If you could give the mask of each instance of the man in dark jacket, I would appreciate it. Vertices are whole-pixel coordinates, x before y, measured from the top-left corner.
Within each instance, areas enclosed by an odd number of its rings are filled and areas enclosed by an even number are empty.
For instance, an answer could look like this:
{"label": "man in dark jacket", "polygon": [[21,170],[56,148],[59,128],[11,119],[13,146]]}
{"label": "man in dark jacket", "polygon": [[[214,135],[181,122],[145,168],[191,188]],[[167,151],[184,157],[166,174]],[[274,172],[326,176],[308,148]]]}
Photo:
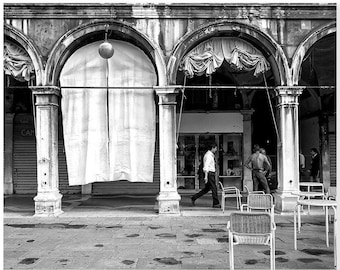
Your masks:
{"label": "man in dark jacket", "polygon": [[320,166],[320,157],[317,149],[315,148],[311,148],[311,162],[310,177],[310,181],[313,182],[319,182]]}

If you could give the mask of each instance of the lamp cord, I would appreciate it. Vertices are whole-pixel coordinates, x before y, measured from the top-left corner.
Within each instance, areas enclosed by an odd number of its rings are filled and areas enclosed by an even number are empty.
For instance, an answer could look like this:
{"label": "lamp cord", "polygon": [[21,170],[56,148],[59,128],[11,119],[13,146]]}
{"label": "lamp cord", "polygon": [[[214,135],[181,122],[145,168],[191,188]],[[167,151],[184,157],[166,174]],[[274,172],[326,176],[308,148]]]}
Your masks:
{"label": "lamp cord", "polygon": [[266,91],[267,96],[270,109],[273,122],[275,130],[277,136],[278,144],[281,145],[281,142],[276,121],[274,114],[274,113],[270,97],[267,83],[266,78],[264,72],[262,72],[265,85]]}

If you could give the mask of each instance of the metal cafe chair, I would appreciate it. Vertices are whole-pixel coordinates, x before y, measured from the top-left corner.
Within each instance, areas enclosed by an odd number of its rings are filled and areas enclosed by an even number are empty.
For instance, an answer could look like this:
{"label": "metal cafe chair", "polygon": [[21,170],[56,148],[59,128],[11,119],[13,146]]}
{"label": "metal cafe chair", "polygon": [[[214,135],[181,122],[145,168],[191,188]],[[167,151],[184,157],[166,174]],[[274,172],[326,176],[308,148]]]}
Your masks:
{"label": "metal cafe chair", "polygon": [[244,187],[248,195],[251,194],[265,194],[265,192],[263,191],[250,191],[247,185],[244,185]]}
{"label": "metal cafe chair", "polygon": [[252,194],[252,193],[248,195],[247,199],[247,203],[241,205],[241,212],[242,210],[243,212],[245,207],[248,212],[255,211],[264,211],[269,212],[271,216],[273,221],[274,221],[274,209],[273,196],[270,194]]}
{"label": "metal cafe chair", "polygon": [[224,214],[225,206],[225,199],[228,198],[236,198],[237,208],[238,209],[240,208],[241,204],[241,200],[242,194],[241,196],[240,191],[237,187],[233,186],[229,187],[224,187],[222,183],[222,182],[219,181],[219,185],[220,185],[222,191],[221,200],[221,208]]}
{"label": "metal cafe chair", "polygon": [[334,186],[330,186],[327,191],[326,194],[326,198],[332,200],[336,200],[336,187]]}
{"label": "metal cafe chair", "polygon": [[233,212],[230,216],[230,222],[229,220],[227,226],[229,237],[229,264],[231,270],[235,269],[234,268],[234,245],[263,245],[270,246],[270,269],[275,270],[275,234],[276,226],[272,219],[271,214],[264,212]]}
{"label": "metal cafe chair", "polygon": [[[336,200],[336,196],[337,194],[336,190],[336,186],[332,186],[328,187],[328,189],[325,195],[326,197],[326,199],[331,200]],[[332,220],[332,216],[331,213],[329,219]],[[334,214],[335,216],[335,213]]]}

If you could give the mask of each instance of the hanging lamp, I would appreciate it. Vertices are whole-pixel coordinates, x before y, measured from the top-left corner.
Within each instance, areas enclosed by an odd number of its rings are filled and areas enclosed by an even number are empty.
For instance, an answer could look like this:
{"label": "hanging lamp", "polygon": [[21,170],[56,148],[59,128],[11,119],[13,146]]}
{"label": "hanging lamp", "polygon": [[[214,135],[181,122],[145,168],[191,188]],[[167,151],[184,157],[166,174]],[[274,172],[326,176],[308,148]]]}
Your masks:
{"label": "hanging lamp", "polygon": [[112,45],[107,39],[108,29],[108,25],[106,25],[105,30],[105,39],[103,43],[99,45],[98,51],[100,56],[105,59],[108,59],[112,57],[114,53],[114,50]]}

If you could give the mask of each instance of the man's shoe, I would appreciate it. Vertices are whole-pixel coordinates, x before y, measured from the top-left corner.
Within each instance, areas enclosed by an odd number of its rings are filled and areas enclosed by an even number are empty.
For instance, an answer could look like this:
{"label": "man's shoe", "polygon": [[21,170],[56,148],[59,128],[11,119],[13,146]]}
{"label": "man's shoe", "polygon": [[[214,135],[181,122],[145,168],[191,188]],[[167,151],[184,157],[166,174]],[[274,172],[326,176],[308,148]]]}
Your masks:
{"label": "man's shoe", "polygon": [[191,200],[192,206],[195,206],[195,201],[192,197]]}
{"label": "man's shoe", "polygon": [[221,205],[219,204],[215,205],[213,205],[213,208],[221,208]]}

